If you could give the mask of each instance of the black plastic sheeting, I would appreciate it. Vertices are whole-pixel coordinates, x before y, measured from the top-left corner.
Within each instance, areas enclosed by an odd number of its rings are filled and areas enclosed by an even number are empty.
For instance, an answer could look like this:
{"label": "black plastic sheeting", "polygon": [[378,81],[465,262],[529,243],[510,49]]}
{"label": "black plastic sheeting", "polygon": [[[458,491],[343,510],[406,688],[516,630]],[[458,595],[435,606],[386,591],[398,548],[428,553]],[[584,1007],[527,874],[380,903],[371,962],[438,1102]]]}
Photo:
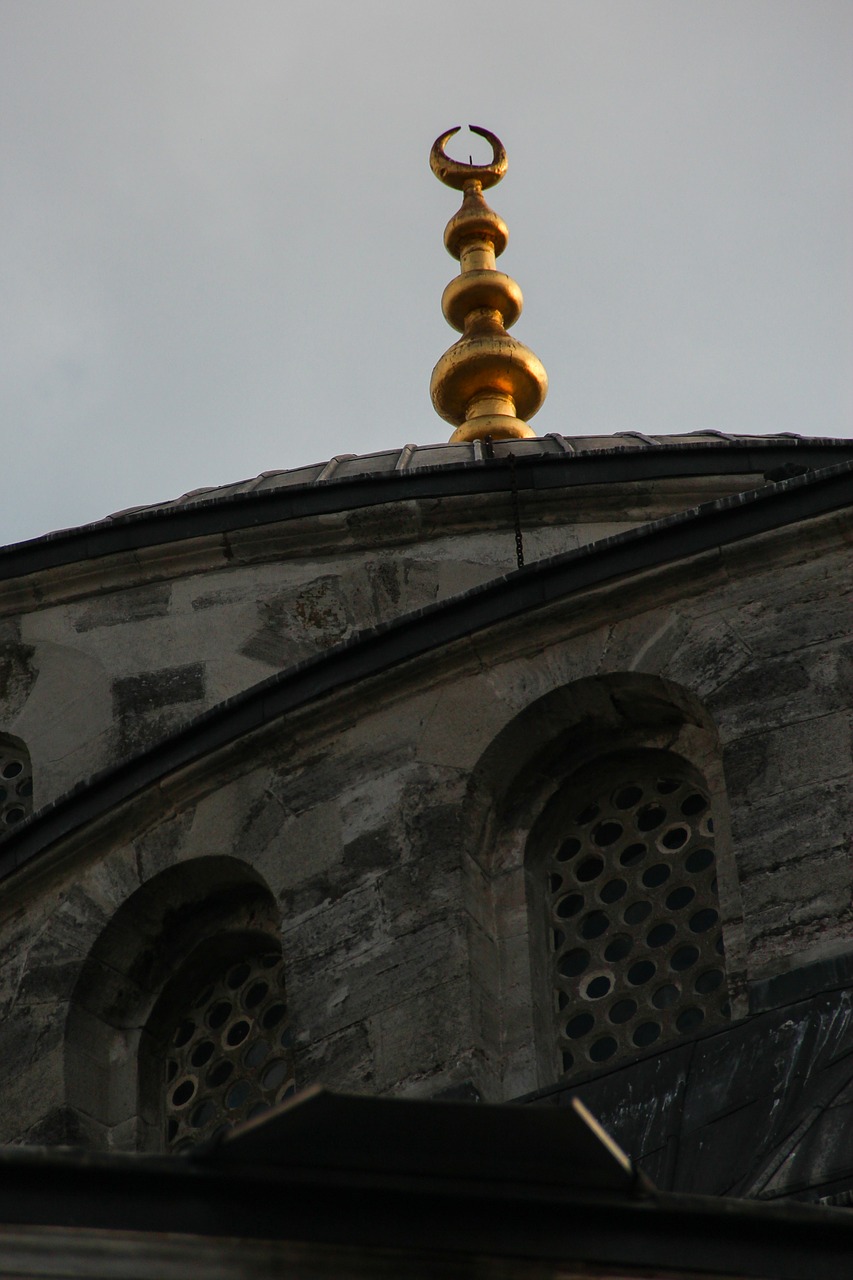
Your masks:
{"label": "black plastic sheeting", "polygon": [[[853,969],[849,958],[811,966],[754,988],[754,1015],[690,1042],[680,1043],[568,1088],[557,1088],[526,1099],[535,1104],[565,1106],[576,1094],[655,1185],[664,1190],[703,1195],[818,1200],[853,1188]],[[814,986],[846,980],[846,986],[815,993]],[[774,991],[790,1000],[774,1008]]]}
{"label": "black plastic sheeting", "polygon": [[189,1152],[189,1160],[218,1168],[303,1169],[333,1169],[418,1177],[447,1175],[484,1182],[545,1184],[584,1191],[627,1193],[646,1189],[627,1158],[576,1099],[556,1114],[535,1109],[449,1101],[439,1104],[425,1100],[336,1094],[316,1085],[266,1113]]}
{"label": "black plastic sheeting", "polygon": [[[853,1248],[853,1217],[848,1210],[671,1195],[630,1183],[623,1190],[595,1184],[604,1169],[606,1182],[626,1176],[621,1159],[600,1161],[593,1144],[563,1182],[544,1181],[534,1162],[533,1177],[494,1175],[490,1157],[504,1138],[529,1160],[543,1136],[543,1127],[529,1109],[503,1106],[468,1107],[480,1113],[466,1135],[478,1139],[460,1174],[451,1123],[459,1104],[424,1101],[403,1121],[387,1159],[379,1138],[388,1132],[394,1100],[340,1098],[306,1109],[297,1147],[277,1147],[273,1125],[268,1146],[261,1123],[233,1142],[234,1162],[222,1152],[207,1159],[90,1153],[69,1148],[57,1150],[17,1147],[0,1150],[0,1222],[11,1227],[158,1233],[341,1245],[369,1260],[379,1248],[401,1250],[401,1273],[409,1255],[432,1258],[436,1275],[480,1274],[485,1259],[501,1259],[500,1274],[510,1276],[527,1272],[523,1260],[550,1259],[562,1269],[606,1269],[608,1274],[709,1274],[779,1280],[835,1280],[848,1274]],[[575,1137],[588,1142],[576,1125],[553,1123],[555,1138],[570,1132],[565,1153],[569,1164]],[[422,1152],[433,1125],[445,1133],[441,1158]],[[330,1142],[336,1127],[345,1156],[339,1163]],[[311,1141],[323,1148],[324,1159],[311,1164]],[[375,1130],[368,1148],[363,1141],[372,1110]],[[311,1274],[332,1274],[319,1260]],[[553,1140],[545,1133],[544,1163]],[[356,1148],[361,1139],[362,1159],[350,1160]],[[465,1122],[458,1129],[459,1143],[466,1140]],[[469,1256],[472,1266],[460,1265],[460,1254]],[[395,1168],[403,1151],[406,1170]],[[552,1109],[542,1117],[556,1122]]]}

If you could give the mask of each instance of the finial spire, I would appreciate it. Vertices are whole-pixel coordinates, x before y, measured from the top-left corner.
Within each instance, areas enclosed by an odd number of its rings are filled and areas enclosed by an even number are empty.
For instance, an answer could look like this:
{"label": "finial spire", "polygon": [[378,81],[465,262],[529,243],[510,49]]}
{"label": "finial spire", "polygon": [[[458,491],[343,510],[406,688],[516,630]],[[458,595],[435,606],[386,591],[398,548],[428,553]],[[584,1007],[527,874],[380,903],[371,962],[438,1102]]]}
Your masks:
{"label": "finial spire", "polygon": [[490,142],[494,156],[488,165],[459,162],[446,155],[445,144],[460,128],[449,129],[434,142],[429,160],[433,171],[444,184],[463,193],[462,206],[445,227],[444,241],[449,253],[460,261],[461,274],[449,282],[442,295],[442,310],[447,321],[464,335],[438,360],[431,377],[431,397],[438,415],[456,426],[450,442],[481,439],[524,438],[536,435],[524,419],[533,416],[544,400],[548,386],[546,371],[534,353],[507,333],[522,312],[522,292],[514,280],[496,269],[495,262],[506,246],[509,232],[503,220],[485,203],[482,191],[502,180],[507,168],[506,151],[498,138],[488,130],[472,125],[468,128]]}

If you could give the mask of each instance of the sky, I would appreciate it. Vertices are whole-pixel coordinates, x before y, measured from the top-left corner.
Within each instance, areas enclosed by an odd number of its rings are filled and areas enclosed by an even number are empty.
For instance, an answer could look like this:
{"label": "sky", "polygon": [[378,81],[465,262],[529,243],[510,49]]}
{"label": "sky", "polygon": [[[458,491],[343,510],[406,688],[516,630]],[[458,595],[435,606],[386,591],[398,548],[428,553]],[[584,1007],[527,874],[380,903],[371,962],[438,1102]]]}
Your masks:
{"label": "sky", "polygon": [[[444,251],[442,233],[460,198],[433,178],[427,161],[434,137],[454,125],[479,124],[499,134],[509,154],[508,176],[487,197],[510,226],[510,245],[498,265],[521,284],[526,308],[512,333],[536,352],[550,375],[550,396],[531,425],[541,434],[675,433],[704,430],[853,438],[853,4],[844,0],[457,0],[0,0],[0,404],[7,461],[0,543],[12,543],[140,504],[332,457],[444,441],[452,430],[430,408],[431,367],[456,336],[440,316],[440,292],[459,267]],[[487,159],[488,147],[464,129],[447,149],[460,158]]]}

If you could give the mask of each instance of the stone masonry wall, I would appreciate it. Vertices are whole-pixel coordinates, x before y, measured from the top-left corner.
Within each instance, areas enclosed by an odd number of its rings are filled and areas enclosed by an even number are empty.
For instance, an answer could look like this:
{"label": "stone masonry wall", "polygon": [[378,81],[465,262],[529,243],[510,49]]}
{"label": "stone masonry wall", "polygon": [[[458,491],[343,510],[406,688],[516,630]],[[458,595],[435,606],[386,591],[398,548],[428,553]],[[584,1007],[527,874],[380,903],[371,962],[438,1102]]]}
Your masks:
{"label": "stone masonry wall", "polygon": [[[0,585],[0,729],[27,742],[34,765],[34,804],[37,809],[114,762],[131,756],[210,707],[295,662],[322,651],[364,629],[467,590],[516,568],[512,502],[509,492],[394,503],[300,519],[81,562]],[[759,480],[760,476],[697,476],[521,493],[526,561],[559,554]]]}
{"label": "stone masonry wall", "polygon": [[[145,879],[183,860],[222,855],[241,860],[263,879],[279,905],[300,1085],[319,1080],[336,1088],[435,1094],[469,1086],[492,1100],[517,1096],[542,1084],[533,1046],[531,970],[522,874],[523,842],[536,805],[501,806],[522,775],[526,753],[564,742],[566,721],[554,720],[536,743],[520,735],[512,757],[493,761],[492,746],[520,715],[553,692],[628,672],[685,692],[715,727],[723,769],[718,840],[738,882],[727,895],[727,945],[750,981],[853,945],[849,811],[851,775],[850,565],[831,520],[803,529],[600,588],[485,631],[439,656],[434,654],[290,718],[253,744],[242,745],[106,822],[38,880],[24,876],[4,899],[0,941],[4,1076],[2,1139],[54,1140],[74,1127],[64,1108],[63,1031],[81,965],[112,913]],[[495,824],[483,823],[484,806],[505,826],[496,860]],[[580,741],[591,727],[582,715],[574,731]],[[549,775],[558,778],[560,756],[555,746]]]}

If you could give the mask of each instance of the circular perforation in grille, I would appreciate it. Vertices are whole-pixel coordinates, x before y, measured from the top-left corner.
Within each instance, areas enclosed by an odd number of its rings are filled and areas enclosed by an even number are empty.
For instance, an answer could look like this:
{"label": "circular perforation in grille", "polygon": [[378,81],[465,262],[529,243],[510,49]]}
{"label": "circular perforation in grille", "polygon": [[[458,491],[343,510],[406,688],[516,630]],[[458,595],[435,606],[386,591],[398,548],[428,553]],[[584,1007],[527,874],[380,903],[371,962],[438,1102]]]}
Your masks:
{"label": "circular perforation in grille", "polygon": [[564,1072],[570,1076],[730,1017],[717,893],[712,821],[706,792],[686,779],[661,774],[654,777],[626,776],[613,787],[577,805],[576,813],[545,870],[554,966],[554,1009]]}
{"label": "circular perforation in grille", "polygon": [[193,1002],[173,1027],[167,1052],[164,1083],[167,1150],[178,1152],[209,1138],[236,1123],[253,1117],[294,1093],[291,1041],[284,995],[282,956],[273,953],[239,960],[197,992]]}
{"label": "circular perforation in grille", "polygon": [[0,742],[0,836],[21,821],[32,812],[32,781],[31,764],[26,753],[17,750],[7,742]]}

